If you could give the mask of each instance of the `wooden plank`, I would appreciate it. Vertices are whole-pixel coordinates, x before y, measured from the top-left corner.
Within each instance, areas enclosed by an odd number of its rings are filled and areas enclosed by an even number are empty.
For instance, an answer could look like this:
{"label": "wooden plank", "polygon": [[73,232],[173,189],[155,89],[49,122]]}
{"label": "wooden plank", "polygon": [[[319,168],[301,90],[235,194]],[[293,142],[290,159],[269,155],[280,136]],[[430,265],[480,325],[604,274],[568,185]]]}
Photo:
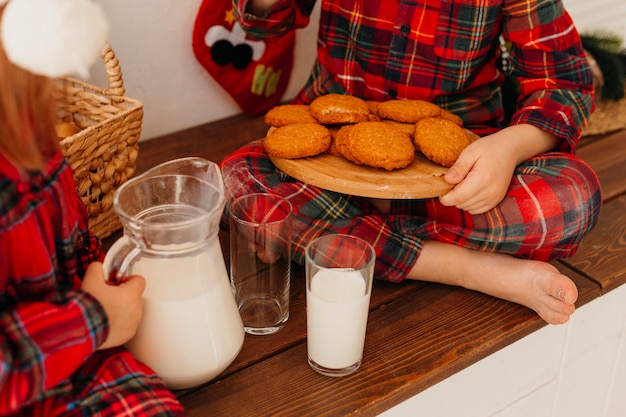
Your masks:
{"label": "wooden plank", "polygon": [[609,291],[626,282],[626,194],[606,203],[602,210],[597,225],[582,242],[577,252],[573,257],[561,260],[571,268],[581,272],[600,286],[604,292]]}
{"label": "wooden plank", "polygon": [[603,197],[605,201],[611,200],[620,195],[626,193],[626,183],[624,174],[626,171],[626,130],[622,130],[603,137],[590,138],[583,141],[577,153],[583,160],[589,164],[599,177],[603,192]]}
{"label": "wooden plank", "polygon": [[265,136],[267,129],[262,116],[252,118],[245,115],[237,115],[228,118],[190,128],[145,141],[140,141],[137,165],[137,173],[141,173],[150,168],[162,162],[169,160],[187,156],[198,156],[218,163],[222,161],[225,156],[247,143]]}
{"label": "wooden plank", "polygon": [[599,297],[602,293],[600,285],[584,276],[584,275],[571,268],[561,261],[555,261],[551,262],[562,274],[566,275],[572,279],[576,285],[578,290],[578,298],[575,306],[578,308]]}
{"label": "wooden plank", "polygon": [[[298,345],[306,340],[306,314],[304,280],[304,269],[298,265],[292,265],[292,281],[290,303],[290,317],[284,328],[278,333],[261,337],[246,335],[242,350],[234,362],[216,380],[221,380],[252,365],[262,362],[277,353]],[[412,297],[429,283],[407,280],[399,284],[380,281],[375,281],[371,301],[370,312],[403,297]],[[572,278],[578,287],[579,293],[577,308],[601,295],[598,286],[561,263],[553,262],[554,266],[558,268],[562,273]],[[197,387],[187,390],[177,391],[177,396],[182,397],[201,388]],[[227,243],[227,234],[220,231],[220,238],[223,248]],[[228,251],[224,250],[226,261],[228,269]],[[516,307],[520,307],[510,303]]]}
{"label": "wooden plank", "polygon": [[[235,360],[217,379],[223,379],[234,373],[260,362],[280,352],[306,341],[306,320],[304,268],[293,263],[292,268],[290,295],[290,316],[284,328],[279,332],[271,335],[259,336],[246,335],[242,350]],[[375,280],[370,303],[370,310],[374,310],[399,298],[410,297],[428,284],[423,282],[407,281],[401,285]],[[177,396],[181,397],[198,389],[194,388],[189,390],[177,391]],[[228,260],[227,261],[227,269],[229,269]]]}
{"label": "wooden plank", "polygon": [[[341,378],[324,377],[314,372],[306,363],[306,344],[304,340],[264,360],[194,392],[181,396],[181,400],[189,417],[210,415],[217,416],[252,415],[261,417],[278,415],[323,416],[375,415],[399,403],[509,344],[544,326],[545,322],[527,308],[479,293],[456,287],[428,284],[418,290],[372,309],[369,317],[363,365],[355,374]],[[593,298],[597,288],[570,270],[567,275],[576,275],[575,280],[585,283],[580,289],[582,303]],[[388,285],[403,286],[408,283]]]}

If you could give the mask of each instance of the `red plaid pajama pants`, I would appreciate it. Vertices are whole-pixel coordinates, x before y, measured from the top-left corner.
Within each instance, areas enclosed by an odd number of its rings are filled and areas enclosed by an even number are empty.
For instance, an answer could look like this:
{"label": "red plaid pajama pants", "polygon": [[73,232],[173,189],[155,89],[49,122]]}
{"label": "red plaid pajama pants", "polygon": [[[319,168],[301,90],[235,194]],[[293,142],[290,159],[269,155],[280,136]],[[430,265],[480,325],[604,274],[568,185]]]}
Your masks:
{"label": "red plaid pajama pants", "polygon": [[[408,200],[393,200],[390,214],[384,214],[376,210],[367,199],[324,190],[298,181],[276,168],[265,153],[262,141],[258,140],[238,150],[225,158],[221,165],[229,198],[256,192],[270,192],[287,198],[293,206],[293,243],[292,258],[297,263],[303,264],[305,245],[316,237],[328,233],[343,233],[358,236],[374,246],[377,257],[375,275],[378,279],[396,282],[403,280],[419,256],[423,240],[430,239],[455,244],[476,250],[496,252],[545,261],[573,255],[582,239],[596,224],[602,201],[601,188],[597,177],[590,167],[577,157],[563,153],[547,153],[531,159],[517,167],[504,200],[495,208],[483,214],[473,215],[453,207],[442,206],[437,198]],[[221,225],[227,229],[226,221]]]}

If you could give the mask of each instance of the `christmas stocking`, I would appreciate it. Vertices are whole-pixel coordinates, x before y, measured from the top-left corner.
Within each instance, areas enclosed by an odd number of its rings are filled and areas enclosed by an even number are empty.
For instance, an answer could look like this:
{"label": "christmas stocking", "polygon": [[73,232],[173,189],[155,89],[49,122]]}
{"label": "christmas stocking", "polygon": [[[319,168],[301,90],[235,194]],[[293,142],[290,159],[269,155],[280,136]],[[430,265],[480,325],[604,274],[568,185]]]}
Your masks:
{"label": "christmas stocking", "polygon": [[231,0],[203,0],[196,18],[192,39],[193,51],[198,61],[207,71],[233,98],[244,113],[253,116],[264,113],[280,101],[287,87],[293,65],[293,51],[295,43],[295,34],[290,32],[278,38],[262,40],[257,40],[247,37],[236,20]]}

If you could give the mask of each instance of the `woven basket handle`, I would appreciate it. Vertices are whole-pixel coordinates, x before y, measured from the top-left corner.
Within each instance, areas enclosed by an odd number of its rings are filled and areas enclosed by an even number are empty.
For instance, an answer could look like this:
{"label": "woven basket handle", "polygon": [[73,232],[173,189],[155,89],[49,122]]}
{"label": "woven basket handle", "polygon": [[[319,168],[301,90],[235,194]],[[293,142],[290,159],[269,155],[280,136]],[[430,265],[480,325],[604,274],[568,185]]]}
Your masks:
{"label": "woven basket handle", "polygon": [[120,99],[124,96],[125,92],[120,64],[110,44],[107,42],[100,54],[104,64],[109,87],[105,90],[110,97]]}

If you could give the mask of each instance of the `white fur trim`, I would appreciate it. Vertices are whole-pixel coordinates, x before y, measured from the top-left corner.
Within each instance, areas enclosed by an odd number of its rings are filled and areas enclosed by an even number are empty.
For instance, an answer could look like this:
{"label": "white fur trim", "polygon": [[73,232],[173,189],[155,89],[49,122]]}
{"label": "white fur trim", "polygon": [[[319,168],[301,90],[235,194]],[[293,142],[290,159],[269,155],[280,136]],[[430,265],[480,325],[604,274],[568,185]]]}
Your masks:
{"label": "white fur trim", "polygon": [[88,76],[88,69],[94,64],[107,40],[108,26],[104,12],[98,4],[91,0],[10,0],[6,6],[0,27],[0,34],[7,57],[14,63],[34,73],[50,77],[56,77],[76,74],[84,77]]}

